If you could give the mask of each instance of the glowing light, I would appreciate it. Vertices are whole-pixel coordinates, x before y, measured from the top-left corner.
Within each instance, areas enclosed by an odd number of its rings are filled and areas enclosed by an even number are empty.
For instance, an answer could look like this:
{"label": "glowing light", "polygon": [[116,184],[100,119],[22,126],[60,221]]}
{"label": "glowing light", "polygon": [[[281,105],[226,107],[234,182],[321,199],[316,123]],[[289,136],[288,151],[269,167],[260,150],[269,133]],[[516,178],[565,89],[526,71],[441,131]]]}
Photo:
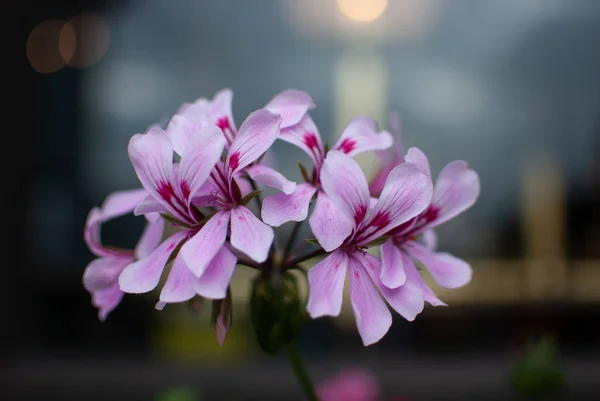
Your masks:
{"label": "glowing light", "polygon": [[90,67],[102,59],[108,50],[110,43],[110,29],[105,19],[101,15],[87,14],[82,14],[75,17],[64,25],[60,33],[60,44],[59,49],[62,56],[70,66],[81,68]]}
{"label": "glowing light", "polygon": [[373,21],[380,17],[384,12],[388,4],[388,0],[338,0],[338,5],[342,14],[343,14],[350,19],[361,22],[368,22]]}
{"label": "glowing light", "polygon": [[58,19],[52,19],[40,23],[31,31],[26,44],[26,55],[33,69],[41,73],[51,73],[59,70],[67,64],[59,51],[59,35],[66,21]]}

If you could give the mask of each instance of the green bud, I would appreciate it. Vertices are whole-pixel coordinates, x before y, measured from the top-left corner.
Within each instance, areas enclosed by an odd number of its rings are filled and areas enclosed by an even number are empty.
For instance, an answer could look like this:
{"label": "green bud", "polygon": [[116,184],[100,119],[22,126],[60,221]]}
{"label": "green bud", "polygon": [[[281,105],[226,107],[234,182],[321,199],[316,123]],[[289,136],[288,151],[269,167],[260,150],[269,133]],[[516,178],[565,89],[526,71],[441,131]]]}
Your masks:
{"label": "green bud", "polygon": [[259,274],[253,281],[250,305],[250,317],[260,347],[269,354],[276,354],[285,343],[291,341],[304,320],[305,314],[299,295],[296,277],[289,272],[272,271]]}

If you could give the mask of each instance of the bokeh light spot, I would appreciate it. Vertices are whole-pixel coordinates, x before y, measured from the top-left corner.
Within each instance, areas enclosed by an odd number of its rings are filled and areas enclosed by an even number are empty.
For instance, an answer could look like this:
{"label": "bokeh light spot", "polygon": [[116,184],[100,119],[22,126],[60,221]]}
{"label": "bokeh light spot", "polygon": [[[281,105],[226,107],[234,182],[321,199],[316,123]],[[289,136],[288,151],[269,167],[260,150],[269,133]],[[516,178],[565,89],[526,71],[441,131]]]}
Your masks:
{"label": "bokeh light spot", "polygon": [[380,17],[384,12],[388,4],[388,0],[338,0],[338,5],[342,14],[343,14],[350,19],[361,22],[368,22],[373,21]]}
{"label": "bokeh light spot", "polygon": [[60,70],[66,63],[59,50],[59,36],[66,21],[58,19],[45,20],[39,24],[31,31],[26,44],[26,53],[28,60],[35,71],[42,73],[51,73]]}
{"label": "bokeh light spot", "polygon": [[93,14],[80,14],[69,21],[63,28],[60,34],[61,53],[70,66],[81,68],[90,67],[102,59],[108,50],[110,43],[110,29],[108,24],[102,16]]}

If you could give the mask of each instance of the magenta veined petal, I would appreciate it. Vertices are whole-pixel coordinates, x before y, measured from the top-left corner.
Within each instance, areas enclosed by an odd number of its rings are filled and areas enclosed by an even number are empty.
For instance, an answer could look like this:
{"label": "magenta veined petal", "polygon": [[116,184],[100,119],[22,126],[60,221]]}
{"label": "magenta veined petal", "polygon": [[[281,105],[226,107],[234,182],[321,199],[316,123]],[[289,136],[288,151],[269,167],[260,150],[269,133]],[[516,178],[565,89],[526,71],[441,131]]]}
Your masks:
{"label": "magenta veined petal", "polygon": [[261,185],[277,189],[288,195],[294,192],[296,188],[296,183],[288,180],[280,173],[273,169],[262,164],[256,164],[246,168],[246,172],[252,180]]}
{"label": "magenta veined petal", "polygon": [[165,283],[160,294],[159,301],[162,303],[177,303],[186,301],[194,297],[196,294],[194,287],[194,283],[197,279],[188,268],[180,254],[175,259]]}
{"label": "magenta veined petal", "polygon": [[437,218],[427,226],[433,227],[441,224],[453,218],[472,206],[479,196],[480,190],[480,182],[478,174],[473,170],[469,168],[467,163],[460,160],[452,162],[445,166],[440,173],[436,182],[431,206],[437,208]]}
{"label": "magenta veined petal", "polygon": [[309,223],[312,231],[321,246],[328,252],[338,248],[351,234],[354,227],[354,222],[335,205],[333,203],[324,192],[319,190],[315,207],[309,219]]}
{"label": "magenta veined petal", "polygon": [[[357,253],[356,258],[359,262],[367,271],[371,279],[379,289],[382,295],[393,309],[408,321],[413,321],[419,313],[421,313],[424,307],[424,298],[420,284],[408,279],[402,286],[392,289],[388,288],[381,282],[380,277],[381,263],[379,259],[369,254],[361,254]],[[403,265],[407,267],[411,261],[403,255]]]}
{"label": "magenta veined petal", "polygon": [[388,332],[392,322],[392,317],[390,311],[377,290],[373,282],[361,260],[354,257],[363,253],[355,251],[349,258],[348,264],[350,273],[350,294],[352,306],[358,330],[364,345],[367,346],[377,342]]}
{"label": "magenta veined petal", "polygon": [[289,221],[295,221],[299,222],[305,220],[308,214],[310,203],[313,196],[317,189],[312,185],[308,183],[304,183],[296,186],[295,190],[291,194],[279,193],[264,198],[261,213],[263,221],[270,226],[277,227]]}
{"label": "magenta veined petal", "polygon": [[226,246],[223,246],[211,261],[202,276],[194,282],[194,288],[196,293],[208,299],[221,299],[226,297],[227,289],[229,285],[237,263],[237,258],[228,250]]}
{"label": "magenta veined petal", "polygon": [[377,122],[371,118],[365,117],[357,117],[350,122],[343,131],[340,137],[331,150],[336,150],[346,154],[352,157],[360,153],[368,151],[388,149],[393,145],[393,138],[387,131],[377,132]]}
{"label": "magenta veined petal", "polygon": [[258,110],[250,114],[241,126],[230,147],[225,166],[228,172],[228,177],[231,178],[237,172],[254,162],[264,153],[268,150],[279,135],[280,131],[281,117],[268,111],[269,110]]}
{"label": "magenta veined petal", "polygon": [[377,203],[362,226],[364,232],[361,236],[360,243],[367,243],[377,238],[381,235],[417,216],[427,208],[430,203],[433,191],[433,186],[430,178],[421,172],[414,164],[405,163],[398,166],[391,171]]}
{"label": "magenta veined petal", "polygon": [[219,211],[208,220],[204,226],[183,245],[180,252],[185,263],[191,271],[197,277],[201,277],[212,260],[224,244],[226,237],[230,215],[230,211]]}
{"label": "magenta veined petal", "polygon": [[262,263],[267,259],[270,248],[274,238],[274,233],[272,228],[261,221],[247,208],[243,206],[239,206],[231,210],[231,245],[251,258],[254,262]]}
{"label": "magenta veined petal", "polygon": [[193,197],[206,181],[215,165],[222,155],[225,144],[225,139],[220,129],[214,126],[204,128],[197,132],[190,140],[182,156],[178,171],[179,183],[182,189],[182,195],[189,205]]}
{"label": "magenta veined petal", "polygon": [[429,271],[436,282],[441,286],[445,288],[459,288],[469,283],[472,275],[472,268],[468,263],[447,253],[436,253],[422,245],[412,241],[405,244],[404,247],[411,256],[421,262]]}
{"label": "magenta veined petal", "polygon": [[146,257],[142,259],[132,263],[126,267],[119,277],[119,283],[121,290],[127,293],[145,293],[154,289],[158,284],[163,270],[171,254],[180,243],[187,237],[188,233],[184,231],[174,234],[163,242],[162,244]]}
{"label": "magenta veined petal", "polygon": [[323,316],[338,316],[341,311],[343,296],[343,291],[348,262],[348,258],[345,252],[339,250],[332,253],[323,260],[310,269],[308,273],[309,295],[307,305],[307,311],[312,318],[317,318]]}
{"label": "magenta veined petal", "polygon": [[288,89],[275,96],[264,108],[282,117],[281,129],[284,129],[299,123],[300,121],[309,110],[315,107],[313,100],[307,92],[294,89]]}
{"label": "magenta veined petal", "polygon": [[281,130],[279,139],[292,144],[298,147],[308,154],[317,169],[319,169],[325,158],[325,151],[320,134],[314,122],[307,112],[299,123]]}
{"label": "magenta veined petal", "polygon": [[321,182],[323,190],[329,198],[343,213],[354,221],[356,225],[363,221],[369,208],[370,198],[368,187],[365,177],[359,165],[350,157],[338,151],[329,151],[321,171]]}

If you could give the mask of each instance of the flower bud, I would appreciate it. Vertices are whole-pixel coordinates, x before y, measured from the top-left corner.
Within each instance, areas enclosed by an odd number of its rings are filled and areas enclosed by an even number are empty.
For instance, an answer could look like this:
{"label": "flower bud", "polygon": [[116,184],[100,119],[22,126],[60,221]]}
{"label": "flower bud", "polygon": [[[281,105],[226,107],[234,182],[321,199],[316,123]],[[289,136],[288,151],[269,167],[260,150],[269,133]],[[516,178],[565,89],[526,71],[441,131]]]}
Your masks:
{"label": "flower bud", "polygon": [[289,272],[271,271],[262,273],[253,281],[250,305],[250,317],[260,347],[269,354],[276,354],[283,345],[293,339],[296,332],[301,325],[305,315],[298,292],[297,279]]}

